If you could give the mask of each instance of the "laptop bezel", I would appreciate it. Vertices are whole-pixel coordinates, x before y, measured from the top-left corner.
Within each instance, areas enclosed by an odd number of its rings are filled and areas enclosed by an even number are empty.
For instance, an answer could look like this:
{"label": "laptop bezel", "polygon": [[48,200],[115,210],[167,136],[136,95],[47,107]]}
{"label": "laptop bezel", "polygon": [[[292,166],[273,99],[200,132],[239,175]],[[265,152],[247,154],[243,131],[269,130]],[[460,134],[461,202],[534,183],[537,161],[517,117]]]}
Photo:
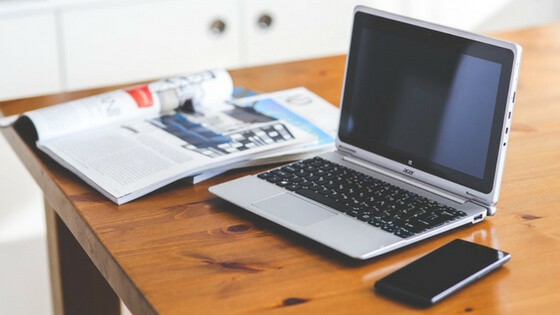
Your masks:
{"label": "laptop bezel", "polygon": [[[471,200],[486,206],[492,206],[497,203],[501,186],[501,182],[509,133],[505,131],[510,128],[514,101],[513,96],[516,90],[522,49],[519,45],[444,26],[398,15],[363,6],[357,6],[354,11],[354,17],[360,12],[376,17],[380,17],[428,29],[506,49],[513,54],[510,78],[508,88],[505,108],[497,157],[495,161],[488,161],[496,163],[492,183],[492,189],[487,193],[477,190],[434,175],[413,167],[365,150],[344,141],[337,134],[336,145],[338,149],[349,154],[353,157],[389,171],[394,177],[406,178],[407,182],[412,182],[421,187],[428,186],[432,189],[443,190],[446,194],[450,193],[464,200]],[[345,90],[347,87],[349,58],[349,54],[346,63],[345,73],[340,107],[343,107]]]}

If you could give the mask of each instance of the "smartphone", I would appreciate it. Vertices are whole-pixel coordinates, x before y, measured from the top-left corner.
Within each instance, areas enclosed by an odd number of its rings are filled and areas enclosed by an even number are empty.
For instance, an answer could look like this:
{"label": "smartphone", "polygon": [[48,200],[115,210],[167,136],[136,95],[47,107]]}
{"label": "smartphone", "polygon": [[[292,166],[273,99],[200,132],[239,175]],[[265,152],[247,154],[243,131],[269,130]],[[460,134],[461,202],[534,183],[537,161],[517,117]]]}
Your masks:
{"label": "smartphone", "polygon": [[481,245],[459,239],[458,238],[379,280],[375,284],[375,288],[378,293],[419,307],[427,307],[434,304],[499,267],[509,260],[512,255],[508,253]]}

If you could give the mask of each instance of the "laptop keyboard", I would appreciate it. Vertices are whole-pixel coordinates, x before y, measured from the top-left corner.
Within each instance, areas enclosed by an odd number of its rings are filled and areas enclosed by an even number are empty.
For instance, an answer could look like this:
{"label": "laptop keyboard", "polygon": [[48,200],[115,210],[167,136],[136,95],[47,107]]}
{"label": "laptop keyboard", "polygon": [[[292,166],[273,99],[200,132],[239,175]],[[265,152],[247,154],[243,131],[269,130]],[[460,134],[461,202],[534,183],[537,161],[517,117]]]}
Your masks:
{"label": "laptop keyboard", "polygon": [[367,175],[338,164],[316,157],[301,161],[267,172],[261,173],[257,177],[311,199],[350,216],[403,238],[409,237],[466,216],[466,213],[455,209]]}

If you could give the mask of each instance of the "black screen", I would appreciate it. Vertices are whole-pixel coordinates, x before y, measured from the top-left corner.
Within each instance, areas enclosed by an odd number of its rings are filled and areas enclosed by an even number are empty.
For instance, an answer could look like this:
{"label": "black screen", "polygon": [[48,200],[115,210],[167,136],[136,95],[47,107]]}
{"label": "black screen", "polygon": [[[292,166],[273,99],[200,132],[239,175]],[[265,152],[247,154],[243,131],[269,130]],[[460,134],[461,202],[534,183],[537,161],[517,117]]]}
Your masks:
{"label": "black screen", "polygon": [[410,297],[415,297],[428,303],[441,293],[489,266],[499,261],[507,261],[509,254],[504,252],[480,245],[457,239],[432,252],[387,276],[376,283],[376,287],[382,286],[386,288]]}
{"label": "black screen", "polygon": [[411,25],[357,12],[349,57],[339,134],[342,141],[486,193],[491,191],[500,142],[501,130],[506,105],[513,55],[509,50]]}

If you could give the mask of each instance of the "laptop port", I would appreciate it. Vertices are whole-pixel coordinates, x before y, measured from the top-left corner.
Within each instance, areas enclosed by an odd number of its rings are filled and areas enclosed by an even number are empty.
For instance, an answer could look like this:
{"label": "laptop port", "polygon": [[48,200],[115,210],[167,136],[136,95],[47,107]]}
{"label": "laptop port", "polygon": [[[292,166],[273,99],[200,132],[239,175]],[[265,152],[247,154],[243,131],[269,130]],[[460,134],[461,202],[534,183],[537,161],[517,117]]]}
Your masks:
{"label": "laptop port", "polygon": [[484,219],[484,215],[482,214],[478,214],[480,215],[475,216],[473,219],[472,223],[474,224],[479,222],[483,220]]}

